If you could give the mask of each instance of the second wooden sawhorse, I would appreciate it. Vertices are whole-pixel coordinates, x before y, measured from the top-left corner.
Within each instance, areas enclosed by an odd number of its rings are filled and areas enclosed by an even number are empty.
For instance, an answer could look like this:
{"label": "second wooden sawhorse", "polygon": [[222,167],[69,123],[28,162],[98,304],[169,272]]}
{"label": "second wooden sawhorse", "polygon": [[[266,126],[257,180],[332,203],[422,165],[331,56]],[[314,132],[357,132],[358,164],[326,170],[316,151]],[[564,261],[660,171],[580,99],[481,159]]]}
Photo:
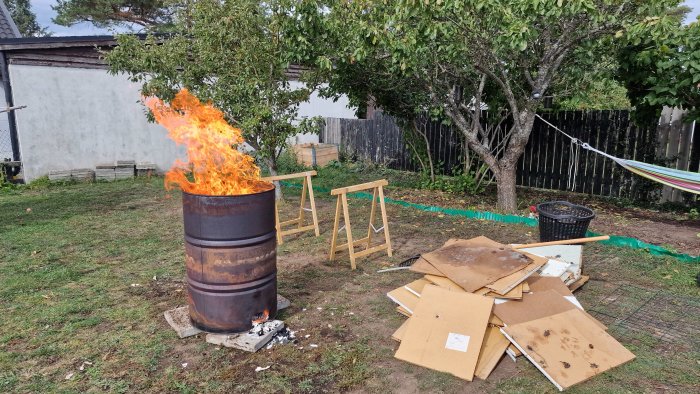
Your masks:
{"label": "second wooden sawhorse", "polygon": [[[387,217],[384,199],[383,186],[389,185],[387,180],[378,180],[376,181],[331,190],[331,195],[337,195],[336,210],[331,245],[329,255],[329,260],[333,261],[337,252],[347,247],[350,256],[351,268],[356,270],[356,259],[379,251],[386,250],[389,257],[392,257],[392,251]],[[350,220],[347,194],[349,193],[368,190],[373,189],[370,217],[367,235],[366,237],[358,240],[353,240],[352,230]],[[379,245],[371,246],[372,235],[375,230],[373,223],[375,218],[377,202],[377,198],[379,201],[379,205],[381,213],[382,225],[378,231],[383,229],[385,242]],[[337,245],[341,208],[344,221],[344,225],[347,236],[347,243],[341,245]],[[366,248],[361,251],[355,252],[355,246],[360,246],[364,244]]]}

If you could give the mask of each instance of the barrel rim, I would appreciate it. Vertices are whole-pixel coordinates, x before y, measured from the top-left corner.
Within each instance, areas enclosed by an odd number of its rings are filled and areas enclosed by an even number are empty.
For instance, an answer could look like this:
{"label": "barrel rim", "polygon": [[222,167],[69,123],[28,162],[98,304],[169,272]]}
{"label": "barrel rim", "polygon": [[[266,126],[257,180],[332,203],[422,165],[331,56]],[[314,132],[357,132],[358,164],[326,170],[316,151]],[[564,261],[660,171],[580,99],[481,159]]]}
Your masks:
{"label": "barrel rim", "polygon": [[193,193],[187,192],[182,189],[182,194],[191,196],[195,197],[210,198],[231,198],[251,196],[267,193],[274,192],[275,188],[273,182],[261,181],[269,184],[270,188],[259,192],[242,194],[228,195],[212,195]]}

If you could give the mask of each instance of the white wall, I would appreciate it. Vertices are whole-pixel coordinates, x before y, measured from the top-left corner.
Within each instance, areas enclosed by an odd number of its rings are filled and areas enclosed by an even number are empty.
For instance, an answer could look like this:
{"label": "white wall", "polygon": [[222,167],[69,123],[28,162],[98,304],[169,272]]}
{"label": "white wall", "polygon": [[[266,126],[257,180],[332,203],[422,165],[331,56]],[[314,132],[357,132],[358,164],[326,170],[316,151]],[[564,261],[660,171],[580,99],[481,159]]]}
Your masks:
{"label": "white wall", "polygon": [[185,157],[184,149],[178,147],[167,136],[167,132],[160,126],[148,123],[140,100],[139,85],[128,81],[125,77],[109,75],[105,70],[18,65],[9,65],[14,105],[27,105],[25,109],[16,112],[17,125],[24,180],[29,181],[45,175],[51,170],[66,170],[80,168],[94,168],[98,164],[124,160],[149,161],[155,163],[161,171],[169,168],[177,157]]}
{"label": "white wall", "polygon": [[[20,65],[9,65],[14,105],[27,105],[25,109],[16,112],[17,124],[24,178],[27,182],[47,174],[53,170],[65,170],[81,168],[92,168],[101,163],[109,163],[119,160],[132,160],[155,163],[160,171],[168,170],[176,158],[186,158],[185,150],[170,140],[162,127],[147,122],[144,108],[140,102],[139,84],[130,82],[123,76],[112,76],[104,70]],[[316,94],[300,106],[300,116],[355,117],[355,110],[347,107],[348,100],[344,97],[335,102],[321,98]],[[318,135],[299,135],[291,143],[318,142]]]}
{"label": "white wall", "polygon": [[[318,92],[313,92],[308,101],[301,104],[299,108],[299,117],[304,118],[317,116],[339,118],[356,118],[356,108],[350,108],[348,97],[342,96],[336,101],[319,97]],[[290,141],[291,144],[308,143],[319,143],[318,135],[312,134],[299,134]],[[295,81],[290,81],[290,89],[297,89],[304,86],[301,82]]]}

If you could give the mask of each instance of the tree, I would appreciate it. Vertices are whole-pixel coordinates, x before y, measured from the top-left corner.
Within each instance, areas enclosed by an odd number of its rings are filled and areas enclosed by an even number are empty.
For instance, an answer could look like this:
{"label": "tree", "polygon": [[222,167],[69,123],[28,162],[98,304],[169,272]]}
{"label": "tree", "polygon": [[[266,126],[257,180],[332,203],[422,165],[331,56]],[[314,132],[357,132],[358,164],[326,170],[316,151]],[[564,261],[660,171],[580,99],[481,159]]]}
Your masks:
{"label": "tree", "polygon": [[178,2],[171,0],[120,1],[115,0],[58,0],[56,5],[51,8],[58,13],[53,20],[56,24],[69,27],[78,23],[87,22],[101,28],[124,26],[130,27],[134,25],[149,29],[163,30],[172,25],[174,17],[178,9]]}
{"label": "tree", "polygon": [[[627,26],[644,22],[645,18],[658,15],[669,6],[677,5],[678,1],[582,0],[573,1],[551,0],[398,0],[391,2],[360,0],[350,2],[338,0],[319,8],[318,18],[324,19],[330,36],[338,39],[318,42],[327,52],[318,56],[317,64],[326,68],[334,79],[335,70],[342,70],[347,63],[356,63],[369,69],[377,64],[396,78],[414,83],[428,95],[431,109],[441,112],[462,134],[469,147],[492,171],[497,182],[498,206],[503,212],[516,210],[515,172],[517,162],[529,138],[535,118],[535,112],[546,94],[550,94],[557,81],[586,56],[595,60],[594,43]],[[509,115],[512,126],[505,139],[496,149],[488,143],[492,138],[491,132],[481,126],[479,109],[484,101],[493,109],[504,109]]]}
{"label": "tree", "polygon": [[639,122],[648,123],[656,120],[664,106],[679,107],[688,110],[687,119],[700,120],[700,20],[683,26],[683,14],[669,25],[655,30],[650,35],[646,30],[631,29],[625,32],[627,43],[619,52],[620,77],[625,82],[632,103],[636,108],[636,117]]}
{"label": "tree", "polygon": [[155,95],[167,102],[183,87],[187,88],[202,101],[210,101],[225,113],[228,121],[242,130],[247,143],[255,149],[255,153],[267,166],[272,175],[277,175],[277,160],[289,138],[299,133],[317,131],[317,119],[307,119],[297,122],[299,104],[309,98],[311,87],[292,88],[286,76],[289,48],[295,44],[286,40],[281,28],[288,23],[289,11],[281,1],[261,2],[249,0],[228,1],[202,0],[194,3],[176,16],[172,34],[166,38],[150,36],[143,40],[132,35],[121,35],[117,38],[118,46],[106,55],[112,73],[126,72],[134,82],[143,82],[142,93],[146,96]]}
{"label": "tree", "polygon": [[20,33],[24,37],[36,37],[49,36],[50,32],[44,27],[40,26],[36,19],[36,15],[32,12],[29,0],[5,0],[5,3]]}

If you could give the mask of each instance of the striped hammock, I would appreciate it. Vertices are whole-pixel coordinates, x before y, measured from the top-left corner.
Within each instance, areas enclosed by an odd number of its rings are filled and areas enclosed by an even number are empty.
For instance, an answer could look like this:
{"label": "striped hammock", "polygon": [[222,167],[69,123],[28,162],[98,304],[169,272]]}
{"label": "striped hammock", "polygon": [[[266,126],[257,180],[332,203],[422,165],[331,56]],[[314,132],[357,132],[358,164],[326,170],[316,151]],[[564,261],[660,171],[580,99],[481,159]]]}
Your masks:
{"label": "striped hammock", "polygon": [[631,160],[627,160],[604,155],[609,157],[628,170],[636,174],[646,178],[666,185],[675,188],[691,193],[700,194],[700,173],[673,169]]}
{"label": "striped hammock", "polygon": [[572,143],[581,147],[609,158],[628,170],[638,175],[665,185],[691,193],[700,194],[700,173],[668,168],[632,160],[618,158],[601,151],[571,136],[538,115],[535,115],[541,120],[551,127],[560,132],[572,140]]}

